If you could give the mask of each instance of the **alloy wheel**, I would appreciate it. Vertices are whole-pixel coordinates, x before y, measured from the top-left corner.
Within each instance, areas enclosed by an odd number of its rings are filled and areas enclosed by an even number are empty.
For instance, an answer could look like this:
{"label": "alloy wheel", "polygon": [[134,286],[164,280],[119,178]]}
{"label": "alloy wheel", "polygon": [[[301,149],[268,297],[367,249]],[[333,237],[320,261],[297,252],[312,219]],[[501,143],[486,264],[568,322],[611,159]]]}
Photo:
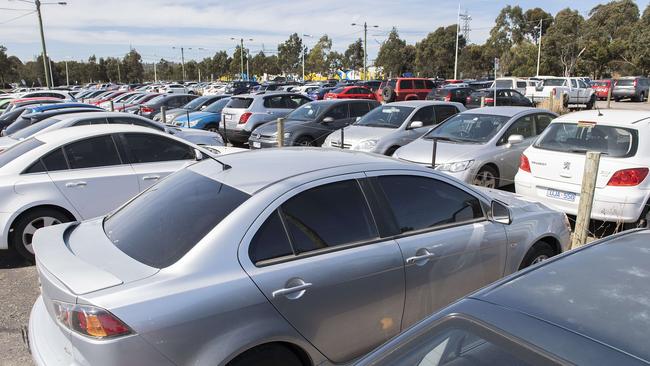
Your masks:
{"label": "alloy wheel", "polygon": [[480,186],[488,188],[496,188],[496,178],[491,172],[484,170],[485,171],[481,171],[474,177],[473,182],[474,185]]}
{"label": "alloy wheel", "polygon": [[61,221],[55,218],[51,217],[41,217],[33,220],[26,226],[22,234],[22,241],[23,245],[30,253],[34,254],[32,246],[32,242],[34,233],[39,229],[45,227],[54,225],[61,224]]}

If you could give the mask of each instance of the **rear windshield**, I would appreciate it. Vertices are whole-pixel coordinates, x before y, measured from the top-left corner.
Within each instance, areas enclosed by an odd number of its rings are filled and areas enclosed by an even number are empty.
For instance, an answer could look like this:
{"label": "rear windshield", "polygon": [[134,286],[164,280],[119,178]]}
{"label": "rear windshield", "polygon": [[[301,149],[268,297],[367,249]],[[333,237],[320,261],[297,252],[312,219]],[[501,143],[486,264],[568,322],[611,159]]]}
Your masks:
{"label": "rear windshield", "polygon": [[372,110],[355,123],[355,125],[373,127],[399,128],[404,122],[408,116],[412,113],[414,109],[413,107],[395,106],[388,104]]}
{"label": "rear windshield", "polygon": [[563,86],[565,82],[565,80],[563,79],[545,79],[543,82],[543,86]]}
{"label": "rear windshield", "polygon": [[172,265],[187,253],[210,231],[234,210],[250,197],[246,193],[194,172],[189,169],[184,169],[163,180],[105,219],[104,230],[107,236],[117,248],[136,260],[151,267],[162,268]]}
{"label": "rear windshield", "polygon": [[594,81],[593,83],[592,81],[592,86],[608,86],[608,83],[607,83],[603,81]]}
{"label": "rear windshield", "polygon": [[552,123],[543,133],[535,144],[536,148],[565,152],[585,154],[588,151],[600,152],[611,157],[627,157],[632,156],[636,153],[637,139],[638,132],[632,129],[610,126],[587,124],[580,125],[577,123]]}
{"label": "rear windshield", "polygon": [[40,131],[57,123],[62,120],[55,118],[50,118],[45,120],[38,122],[20,130],[15,133],[10,135],[10,137],[16,140],[24,139],[33,135]]}
{"label": "rear windshield", "polygon": [[493,83],[495,84],[497,88],[511,88],[512,86],[512,81],[510,80],[497,80]]}
{"label": "rear windshield", "polygon": [[229,104],[228,102],[227,108],[244,109],[248,108],[252,104],[253,100],[252,98],[231,98]]}
{"label": "rear windshield", "polygon": [[436,138],[443,141],[449,141],[459,143],[484,143],[490,140],[503,128],[510,118],[507,116],[480,114],[460,113],[448,119],[437,128],[434,129],[423,137],[426,139]]}
{"label": "rear windshield", "polygon": [[616,81],[616,85],[619,86],[633,86],[635,80],[633,79],[621,79]]}
{"label": "rear windshield", "polygon": [[8,149],[0,153],[0,169],[15,159],[32,150],[39,146],[43,145],[43,142],[33,138],[18,143],[12,146]]}

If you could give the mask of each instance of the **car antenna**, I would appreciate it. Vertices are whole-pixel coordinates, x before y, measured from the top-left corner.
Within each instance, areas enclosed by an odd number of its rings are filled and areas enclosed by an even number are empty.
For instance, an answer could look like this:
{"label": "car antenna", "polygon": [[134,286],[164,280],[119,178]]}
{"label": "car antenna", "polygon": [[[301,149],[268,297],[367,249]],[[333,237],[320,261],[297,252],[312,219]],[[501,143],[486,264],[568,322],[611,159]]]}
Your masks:
{"label": "car antenna", "polygon": [[600,110],[600,108],[596,106],[596,110],[598,111],[598,115],[599,117],[602,116],[603,116],[603,115]]}
{"label": "car antenna", "polygon": [[197,159],[195,160],[199,161],[203,160],[204,155],[207,155],[207,157],[213,160],[221,165],[223,171],[228,170],[232,168],[229,164],[224,163],[216,158],[210,154],[205,154],[199,150],[195,148],[195,155]]}

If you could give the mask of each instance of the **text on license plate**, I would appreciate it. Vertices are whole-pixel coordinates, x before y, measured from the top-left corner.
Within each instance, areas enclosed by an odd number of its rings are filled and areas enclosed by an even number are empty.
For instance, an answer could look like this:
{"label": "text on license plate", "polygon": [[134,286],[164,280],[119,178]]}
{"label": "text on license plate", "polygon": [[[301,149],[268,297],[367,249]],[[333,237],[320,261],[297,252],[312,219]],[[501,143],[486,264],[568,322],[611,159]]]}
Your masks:
{"label": "text on license plate", "polygon": [[226,120],[230,120],[232,119],[232,115],[227,114],[225,115],[224,115]]}
{"label": "text on license plate", "polygon": [[259,142],[254,142],[252,143],[254,148],[261,148],[261,143]]}
{"label": "text on license plate", "polygon": [[546,195],[549,197],[567,201],[574,202],[576,198],[576,193],[562,191],[551,189],[547,189]]}

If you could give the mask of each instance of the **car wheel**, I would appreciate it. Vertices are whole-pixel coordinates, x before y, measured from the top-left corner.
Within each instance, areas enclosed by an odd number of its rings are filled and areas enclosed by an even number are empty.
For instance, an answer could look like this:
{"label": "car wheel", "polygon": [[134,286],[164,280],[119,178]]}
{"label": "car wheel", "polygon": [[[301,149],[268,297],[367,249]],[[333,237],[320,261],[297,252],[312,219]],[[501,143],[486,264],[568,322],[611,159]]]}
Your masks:
{"label": "car wheel", "polygon": [[217,124],[208,124],[202,129],[212,132],[219,132],[219,128]]}
{"label": "car wheel", "polygon": [[295,140],[293,145],[296,146],[316,146],[316,145],[315,141],[311,138],[307,136],[300,136]]}
{"label": "car wheel", "polygon": [[640,102],[644,102],[645,100],[645,94],[642,92],[639,97],[638,100]]}
{"label": "car wheel", "polygon": [[302,363],[298,357],[287,347],[280,345],[262,345],[246,352],[238,356],[230,362],[229,361],[228,366],[274,366],[278,365],[289,366],[302,366]]}
{"label": "car wheel", "polygon": [[484,166],[477,173],[472,180],[472,184],[483,187],[490,188],[497,188],[499,185],[499,175],[497,171],[491,166]]}
{"label": "car wheel", "polygon": [[400,146],[393,146],[389,148],[385,153],[386,156],[392,156],[396,151],[399,147]]}
{"label": "car wheel", "polygon": [[14,249],[23,257],[30,261],[34,262],[34,252],[32,246],[33,236],[37,229],[45,227],[59,224],[71,221],[69,217],[60,211],[53,209],[45,209],[37,209],[28,213],[15,222],[13,226],[13,230],[11,238],[11,243]]}
{"label": "car wheel", "polygon": [[540,263],[552,257],[556,254],[549,244],[545,242],[536,242],[533,246],[528,252],[525,256],[519,268],[520,270],[535,264]]}

